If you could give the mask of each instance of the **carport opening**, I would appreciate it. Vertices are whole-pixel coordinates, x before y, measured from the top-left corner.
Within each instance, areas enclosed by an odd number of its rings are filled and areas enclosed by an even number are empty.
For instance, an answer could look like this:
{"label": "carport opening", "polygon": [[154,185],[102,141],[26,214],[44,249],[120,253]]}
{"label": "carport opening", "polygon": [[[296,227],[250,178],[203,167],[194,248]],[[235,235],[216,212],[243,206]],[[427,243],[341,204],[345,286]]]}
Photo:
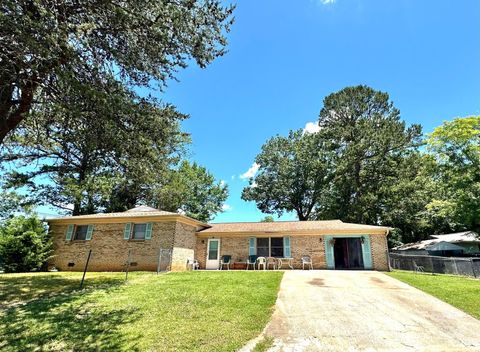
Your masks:
{"label": "carport opening", "polygon": [[364,265],[363,260],[361,238],[335,238],[334,249],[335,269],[364,269]]}

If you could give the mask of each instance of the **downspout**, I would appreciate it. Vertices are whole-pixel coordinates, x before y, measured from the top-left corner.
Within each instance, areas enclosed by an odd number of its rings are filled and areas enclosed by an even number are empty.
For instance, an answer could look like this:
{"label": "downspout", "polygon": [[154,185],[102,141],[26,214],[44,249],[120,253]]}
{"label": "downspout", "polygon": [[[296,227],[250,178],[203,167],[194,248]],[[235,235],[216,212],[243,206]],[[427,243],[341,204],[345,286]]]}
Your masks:
{"label": "downspout", "polygon": [[389,253],[388,244],[388,240],[387,238],[389,234],[390,230],[390,228],[387,228],[386,233],[386,250],[388,266],[388,270],[390,273],[391,269],[391,266]]}

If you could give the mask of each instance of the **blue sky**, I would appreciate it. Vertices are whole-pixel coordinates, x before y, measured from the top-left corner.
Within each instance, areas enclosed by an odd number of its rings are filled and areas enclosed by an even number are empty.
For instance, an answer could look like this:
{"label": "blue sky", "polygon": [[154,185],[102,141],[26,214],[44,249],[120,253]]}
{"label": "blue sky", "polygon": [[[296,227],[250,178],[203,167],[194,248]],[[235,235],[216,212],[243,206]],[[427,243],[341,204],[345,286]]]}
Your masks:
{"label": "blue sky", "polygon": [[[315,123],[324,97],[347,86],[365,84],[388,93],[406,122],[423,124],[425,133],[444,122],[458,116],[480,115],[480,1],[374,0],[244,0],[238,2],[235,13],[236,21],[228,35],[229,40],[228,53],[204,69],[192,66],[178,73],[179,82],[171,81],[163,93],[156,95],[164,101],[175,104],[179,111],[191,115],[182,128],[191,134],[193,140],[189,157],[205,166],[220,180],[224,180],[229,185],[230,195],[226,203],[226,211],[215,218],[214,222],[233,221],[257,221],[264,217],[253,202],[241,201],[241,192],[249,181],[240,177],[250,169],[263,143],[272,136],[287,134],[290,129],[304,128],[307,123]],[[39,210],[51,215],[53,210],[40,206]],[[286,214],[281,219],[295,219],[295,214]]]}
{"label": "blue sky", "polygon": [[[249,182],[240,178],[251,166],[262,144],[269,138],[277,134],[284,135],[291,129],[304,128],[307,123],[316,121],[324,96],[350,85],[364,84],[389,93],[406,123],[421,123],[427,133],[445,120],[480,113],[480,0],[465,1],[299,0],[239,1],[235,13],[236,21],[229,36],[228,53],[203,70],[192,66],[178,73],[179,82],[171,82],[161,98],[176,105],[180,111],[190,114],[190,119],[183,124],[183,129],[192,135],[193,143],[190,149],[190,158],[204,165],[218,178],[228,183],[230,190],[226,211],[216,217],[215,221],[257,221],[264,216],[256,208],[254,203],[241,201],[241,191]],[[294,219],[294,214],[287,214],[283,219]]]}

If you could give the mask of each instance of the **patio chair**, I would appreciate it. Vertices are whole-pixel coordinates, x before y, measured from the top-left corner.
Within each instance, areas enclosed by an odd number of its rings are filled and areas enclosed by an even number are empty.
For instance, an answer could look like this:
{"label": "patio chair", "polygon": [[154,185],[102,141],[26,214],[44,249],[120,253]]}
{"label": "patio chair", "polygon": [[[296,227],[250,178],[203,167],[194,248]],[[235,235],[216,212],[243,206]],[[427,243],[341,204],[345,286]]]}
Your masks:
{"label": "patio chair", "polygon": [[415,274],[420,272],[424,272],[425,270],[424,266],[421,266],[417,265],[415,261],[413,261],[414,271]]}
{"label": "patio chair", "polygon": [[256,261],[257,263],[257,267],[260,271],[260,266],[263,266],[263,270],[266,270],[266,266],[267,262],[266,257],[258,257]]}
{"label": "patio chair", "polygon": [[302,263],[302,267],[303,271],[305,269],[305,265],[307,265],[307,269],[308,267],[313,270],[313,264],[312,260],[310,256],[303,256],[301,259]]}
{"label": "patio chair", "polygon": [[199,264],[198,260],[190,258],[188,258],[187,261],[187,269],[191,267],[191,270],[199,270],[200,265]]}
{"label": "patio chair", "polygon": [[220,270],[223,270],[223,267],[226,266],[227,266],[227,270],[230,270],[231,256],[232,255],[224,255],[221,257],[220,264]]}
{"label": "patio chair", "polygon": [[267,268],[268,270],[270,266],[273,266],[273,270],[276,270],[277,266],[277,259],[273,257],[267,257],[266,262],[267,260]]}
{"label": "patio chair", "polygon": [[247,263],[246,270],[248,270],[250,265],[254,268],[252,269],[255,270],[255,268],[257,257],[256,255],[249,255],[247,259]]}

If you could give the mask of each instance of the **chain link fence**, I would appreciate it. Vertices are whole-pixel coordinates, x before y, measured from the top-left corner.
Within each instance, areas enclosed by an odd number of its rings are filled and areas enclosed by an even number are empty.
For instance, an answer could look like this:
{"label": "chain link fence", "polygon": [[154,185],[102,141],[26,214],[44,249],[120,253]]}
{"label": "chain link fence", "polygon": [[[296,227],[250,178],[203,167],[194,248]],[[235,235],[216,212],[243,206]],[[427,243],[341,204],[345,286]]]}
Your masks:
{"label": "chain link fence", "polygon": [[408,255],[404,254],[390,253],[389,255],[391,268],[395,269],[415,271],[415,265],[423,267],[425,272],[471,276],[476,278],[480,277],[480,258],[445,257],[424,255]]}

